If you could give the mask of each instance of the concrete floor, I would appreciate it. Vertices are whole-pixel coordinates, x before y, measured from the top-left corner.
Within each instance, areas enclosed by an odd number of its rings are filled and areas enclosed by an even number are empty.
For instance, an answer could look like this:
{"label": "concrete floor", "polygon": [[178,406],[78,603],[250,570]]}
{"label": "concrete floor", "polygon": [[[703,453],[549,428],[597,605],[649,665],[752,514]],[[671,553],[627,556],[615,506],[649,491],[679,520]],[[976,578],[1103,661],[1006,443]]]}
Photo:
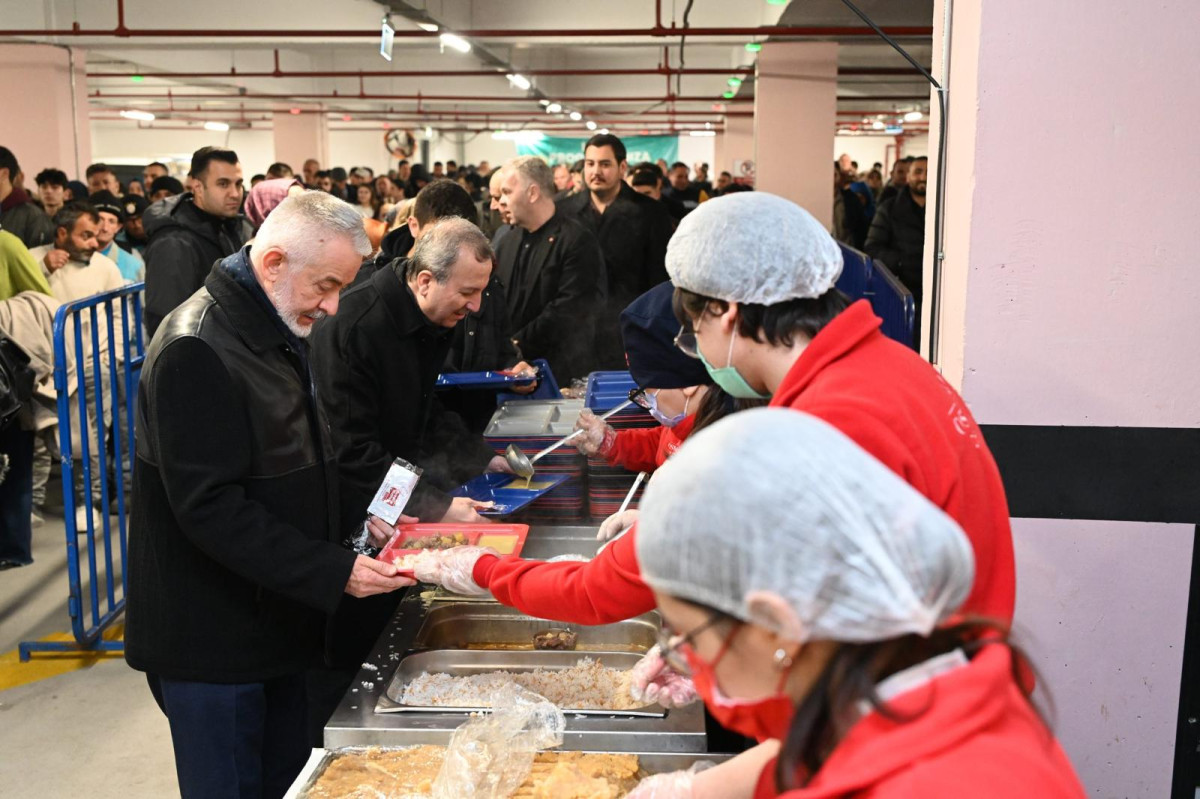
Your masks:
{"label": "concrete floor", "polygon": [[[131,670],[119,656],[0,692],[0,795],[46,797],[86,796],[90,799],[134,799],[179,796],[168,725],[151,696],[142,674]],[[50,516],[42,527],[34,529],[34,565],[0,572],[0,653],[12,653],[20,642],[71,630],[66,604],[68,587],[63,519]]]}

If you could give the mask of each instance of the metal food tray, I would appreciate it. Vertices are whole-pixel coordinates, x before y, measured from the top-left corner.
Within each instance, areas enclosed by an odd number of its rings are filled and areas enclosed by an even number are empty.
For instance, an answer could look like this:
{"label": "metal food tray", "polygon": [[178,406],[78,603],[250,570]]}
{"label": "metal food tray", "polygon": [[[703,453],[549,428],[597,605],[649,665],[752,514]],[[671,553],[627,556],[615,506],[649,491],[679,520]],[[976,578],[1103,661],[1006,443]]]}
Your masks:
{"label": "metal food tray", "polygon": [[[498,671],[529,672],[535,669],[562,670],[575,666],[583,657],[591,657],[607,667],[626,670],[631,669],[643,657],[638,653],[618,652],[520,651],[486,650],[438,650],[410,654],[401,660],[385,692],[375,706],[375,713],[418,712],[462,714],[491,711],[485,707],[428,706],[404,705],[399,700],[407,684],[423,673],[444,673],[453,676],[461,676]],[[665,718],[667,710],[656,703],[642,708],[629,710],[561,708],[566,715],[651,718]]]}
{"label": "metal food tray", "polygon": [[547,400],[506,403],[496,411],[484,432],[485,438],[499,438],[552,436],[561,430],[567,430],[562,435],[570,432],[584,407],[583,400]]}
{"label": "metal food tray", "polygon": [[[497,604],[460,604],[434,606],[428,611],[412,645],[415,650],[522,651],[558,651],[554,650],[533,650],[533,635],[549,628],[567,628],[578,635],[575,655],[585,655],[591,652],[628,652],[643,653],[655,644],[662,620],[656,611],[612,624],[592,626],[569,624],[559,621],[540,619],[523,614],[519,610]],[[471,645],[501,644],[527,644],[529,648],[493,649],[473,649]]]}
{"label": "metal food tray", "polygon": [[[639,770],[649,776],[688,769],[698,762],[721,763],[732,759],[735,755],[722,753],[657,753],[635,752],[595,752],[596,754],[637,755]],[[311,759],[299,775],[284,799],[309,799],[309,795],[324,772],[335,759],[344,755],[362,753],[373,747],[354,746],[325,751],[321,757]],[[416,745],[395,747],[374,747],[388,752],[416,748]]]}

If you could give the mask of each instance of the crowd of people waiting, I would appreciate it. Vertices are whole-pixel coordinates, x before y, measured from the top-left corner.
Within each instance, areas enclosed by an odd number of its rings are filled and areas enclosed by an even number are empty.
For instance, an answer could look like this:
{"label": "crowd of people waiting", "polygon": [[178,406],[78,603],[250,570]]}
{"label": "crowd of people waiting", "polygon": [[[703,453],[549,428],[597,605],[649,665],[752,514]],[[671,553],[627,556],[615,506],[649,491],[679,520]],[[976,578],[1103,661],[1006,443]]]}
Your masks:
{"label": "crowd of people waiting", "polygon": [[[630,164],[620,138],[600,133],[585,142],[581,163],[555,167],[534,156],[515,157],[496,170],[400,164],[393,175],[303,165],[302,178],[276,163],[246,191],[237,153],[212,146],[196,151],[181,193],[146,168],[141,201],[102,164],[87,169],[88,184],[28,195],[14,154],[0,147],[0,250],[4,255],[0,329],[23,350],[39,350],[8,317],[32,294],[43,318],[55,306],[144,277],[147,351],[137,395],[125,647],[169,721],[184,796],[283,796],[412,578],[370,556],[395,530],[365,509],[397,458],[424,469],[401,521],[480,522],[487,504],[449,494],[466,477],[512,470],[481,439],[483,417],[470,398],[434,391],[439,372],[485,369],[532,375],[543,359],[561,384],[599,369],[629,369],[639,387],[632,396],[661,426],[618,432],[584,411],[578,450],[633,469],[658,470],[640,509],[607,519],[599,535],[611,542],[586,564],[527,561],[475,546],[421,555],[415,576],[465,594],[484,593],[543,618],[595,625],[660,610],[664,635],[632,674],[634,695],[669,706],[702,699],[716,721],[756,745],[711,772],[658,775],[637,787],[633,797],[817,796],[1084,795],[1070,765],[1029,700],[1034,675],[1007,635],[1016,600],[1012,536],[1000,473],[961,397],[911,349],[884,337],[868,303],[848,301],[835,286],[844,256],[828,231],[795,203],[678,165]],[[27,533],[3,538],[5,565],[28,563],[36,422],[5,425],[4,524],[23,522]],[[918,191],[916,159],[905,183],[875,208],[873,225]],[[866,204],[852,188],[837,219]]]}

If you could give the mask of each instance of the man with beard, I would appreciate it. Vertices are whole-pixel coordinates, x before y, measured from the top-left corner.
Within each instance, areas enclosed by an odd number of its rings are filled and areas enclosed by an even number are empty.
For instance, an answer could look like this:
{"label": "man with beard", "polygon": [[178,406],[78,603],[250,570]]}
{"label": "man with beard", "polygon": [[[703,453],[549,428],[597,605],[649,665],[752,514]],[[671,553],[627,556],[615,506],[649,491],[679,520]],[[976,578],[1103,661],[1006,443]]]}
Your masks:
{"label": "man with beard", "polygon": [[323,654],[328,621],[344,595],[371,596],[413,584],[388,565],[339,546],[337,470],[305,339],[317,318],[337,313],[340,293],[371,249],[358,212],[324,192],[309,191],[283,200],[263,224],[252,243],[212,266],[201,289],[167,317],[147,350],[138,392],[135,485],[130,529],[125,655],[130,666],[145,673],[152,694],[168,719],[182,796],[281,798],[307,759],[305,670]]}
{"label": "man with beard", "polygon": [[[66,205],[55,217],[55,238],[53,244],[35,248],[31,252],[47,276],[52,295],[63,304],[123,287],[126,282],[114,261],[98,252],[99,215],[93,207],[78,201]],[[91,313],[79,315],[85,357],[82,364],[88,398],[87,409],[92,506],[102,505],[101,482],[102,458],[97,446],[98,430],[106,430],[111,422],[112,391],[106,383],[102,398],[102,425],[96,413],[96,378],[93,359]],[[109,346],[107,313],[101,306],[97,309],[96,332],[102,380],[109,373],[110,353],[121,363],[123,352]],[[40,448],[35,451],[33,495],[35,506],[43,501],[50,465],[48,453]],[[119,337],[122,330],[120,303],[113,303],[112,324],[114,333]],[[76,516],[77,529],[87,529],[87,502],[80,502]],[[74,487],[82,500],[86,497],[81,483]],[[122,429],[127,431],[128,420],[123,420]],[[73,331],[65,340],[74,342]],[[107,513],[108,508],[99,508],[100,512]]]}
{"label": "man with beard", "polygon": [[913,294],[918,307],[917,316],[919,320],[922,294],[923,257],[927,177],[927,158],[923,156],[913,160],[908,171],[906,188],[879,206],[872,222],[864,248],[867,253],[883,262]]}
{"label": "man with beard", "polygon": [[560,206],[562,213],[589,228],[599,241],[607,271],[607,300],[600,312],[597,327],[597,369],[621,369],[625,367],[625,358],[619,330],[619,314],[636,298],[667,278],[664,261],[667,244],[674,230],[672,219],[663,204],[634,190],[623,180],[628,166],[625,146],[619,138],[611,134],[596,134],[586,142],[584,149],[584,174],[586,190],[562,200]]}
{"label": "man with beard", "polygon": [[[189,192],[152,204],[144,213],[144,229],[150,240],[144,255],[146,263],[145,322],[149,335],[153,336],[162,319],[201,287],[215,262],[238,251],[253,236],[253,228],[240,211],[244,192],[242,171],[236,152],[216,147],[203,147],[193,154],[189,175]],[[151,188],[157,189],[160,177]]]}
{"label": "man with beard", "polygon": [[907,177],[909,169],[914,159],[910,156],[896,161],[893,166],[889,181],[883,188],[879,198],[880,203],[892,198],[907,186]]}

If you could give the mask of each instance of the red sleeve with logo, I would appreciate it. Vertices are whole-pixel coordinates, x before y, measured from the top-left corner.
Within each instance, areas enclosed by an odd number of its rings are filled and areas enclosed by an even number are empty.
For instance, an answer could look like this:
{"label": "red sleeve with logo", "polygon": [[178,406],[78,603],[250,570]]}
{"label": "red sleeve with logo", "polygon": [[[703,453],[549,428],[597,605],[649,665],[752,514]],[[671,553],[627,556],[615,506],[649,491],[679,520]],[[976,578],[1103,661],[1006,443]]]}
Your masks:
{"label": "red sleeve with logo", "polygon": [[490,590],[499,602],[536,617],[584,625],[608,624],[635,617],[656,608],[653,594],[641,578],[634,548],[635,527],[611,543],[590,562],[548,562],[511,557],[483,556],[476,564],[473,575],[477,584]]}
{"label": "red sleeve with logo", "polygon": [[654,428],[622,430],[618,432],[613,449],[605,459],[611,465],[620,466],[635,472],[656,470],[665,461],[690,433],[695,421],[694,413],[682,420],[672,430],[657,424]]}

